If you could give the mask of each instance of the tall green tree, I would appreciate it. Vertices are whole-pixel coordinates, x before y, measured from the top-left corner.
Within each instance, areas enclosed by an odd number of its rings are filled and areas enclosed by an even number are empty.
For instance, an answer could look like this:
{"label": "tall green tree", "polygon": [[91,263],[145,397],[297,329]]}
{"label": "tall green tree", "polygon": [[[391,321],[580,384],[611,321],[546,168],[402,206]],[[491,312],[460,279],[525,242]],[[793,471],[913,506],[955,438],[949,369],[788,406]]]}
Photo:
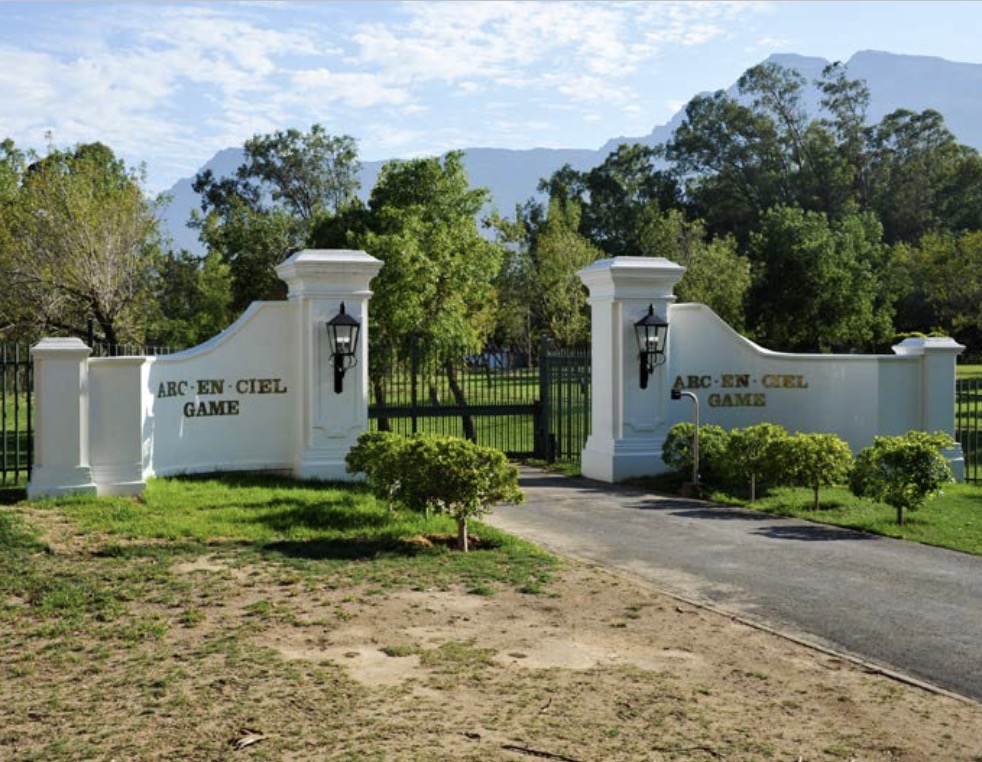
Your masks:
{"label": "tall green tree", "polygon": [[212,251],[201,257],[182,252],[169,252],[160,258],[153,286],[156,313],[147,337],[153,345],[177,348],[188,348],[204,342],[224,329],[231,321],[231,307],[232,295],[230,269],[218,252]]}
{"label": "tall green tree", "polygon": [[675,288],[675,294],[680,302],[696,302],[705,304],[736,330],[743,330],[745,323],[745,303],[751,283],[750,261],[738,252],[736,240],[731,236],[709,238],[704,221],[698,220],[688,222],[680,211],[673,210],[657,218],[647,234],[645,250],[652,255],[661,256],[685,267],[686,272]]}
{"label": "tall green tree", "polygon": [[961,233],[935,232],[925,234],[917,245],[904,247],[913,288],[911,294],[900,303],[899,327],[903,330],[927,332],[940,331],[971,347],[982,347],[982,230]]}
{"label": "tall green tree", "polygon": [[603,163],[586,173],[583,179],[584,194],[580,204],[582,209],[580,231],[610,256],[642,256],[652,254],[646,248],[650,230],[664,212],[679,208],[681,190],[675,175],[661,168],[663,150],[639,144],[633,145],[622,144],[606,158]]}
{"label": "tall green tree", "polygon": [[477,217],[489,198],[487,189],[470,187],[461,152],[452,152],[441,158],[431,157],[405,161],[392,161],[383,166],[370,197],[368,215],[359,215],[363,230],[354,229],[351,241],[386,263],[373,283],[374,295],[371,314],[374,340],[397,347],[411,334],[417,334],[426,346],[438,351],[479,350],[492,329],[494,296],[493,282],[501,267],[503,251],[480,233]]}
{"label": "tall green tree", "polygon": [[[382,168],[365,212],[354,210],[348,217],[351,225],[333,224],[320,229],[333,245],[341,236],[350,245],[362,248],[385,263],[373,284],[374,296],[370,313],[372,344],[376,348],[371,361],[377,368],[388,350],[400,350],[414,336],[423,358],[444,362],[448,383],[458,405],[467,403],[457,378],[455,361],[465,353],[481,351],[492,330],[496,298],[494,283],[503,261],[503,250],[480,233],[477,217],[489,198],[487,189],[470,187],[461,152],[450,152],[446,156],[387,162]],[[384,401],[386,392],[383,374],[374,372],[376,400]],[[465,434],[473,440],[473,421],[468,416],[463,419]]]}
{"label": "tall green tree", "polygon": [[586,290],[577,274],[580,269],[602,257],[605,253],[580,233],[581,206],[577,200],[559,196],[542,205],[531,203],[517,210],[517,221],[495,219],[499,242],[505,245],[505,260],[498,281],[499,306],[495,336],[498,343],[523,348],[531,357],[535,354],[540,340],[545,337],[563,346],[574,346],[589,341],[590,321]]}
{"label": "tall green tree", "polygon": [[308,244],[317,228],[357,203],[357,174],[359,166],[355,140],[348,136],[332,136],[316,123],[307,133],[292,129],[253,137],[244,144],[245,159],[232,178],[216,178],[210,170],[200,173],[193,184],[194,190],[201,195],[203,216],[197,215],[190,223],[198,228],[200,238],[210,251],[217,251],[228,265],[233,279],[233,310],[239,312],[255,300],[283,298],[286,287],[276,278],[274,267],[292,253]]}
{"label": "tall green tree", "polygon": [[805,211],[796,207],[776,207],[765,214],[760,231],[753,235],[751,245],[755,266],[751,297],[750,323],[756,338],[772,348],[796,351],[824,351],[865,346],[892,338],[893,295],[881,292],[879,273],[887,268],[888,250],[881,241],[882,229],[873,215],[854,215],[832,223],[821,213]]}
{"label": "tall green tree", "polygon": [[905,241],[914,242],[927,232],[940,230],[977,229],[982,227],[982,211],[977,207],[982,198],[982,164],[975,150],[959,144],[947,127],[941,114],[932,110],[916,113],[902,108],[886,116],[870,133],[870,170],[872,178],[871,205],[883,224],[887,242]]}
{"label": "tall green tree", "polygon": [[715,235],[734,234],[742,245],[757,227],[765,212],[774,205],[792,203],[787,194],[787,167],[776,124],[767,115],[742,104],[720,91],[714,94],[697,96],[687,104],[685,121],[678,127],[666,148],[666,156],[685,180],[686,194],[691,215],[706,220],[710,232]]}
{"label": "tall green tree", "polygon": [[80,144],[67,151],[50,146],[46,157],[33,159],[19,174],[16,170],[18,154],[11,143],[4,142],[3,180],[3,218],[0,227],[0,271],[7,287],[0,308],[9,333],[30,337],[52,332],[84,335],[89,319],[94,320],[100,338],[111,344],[144,341],[147,317],[146,305],[159,251],[156,206],[143,192],[144,171],[128,167],[101,143]]}

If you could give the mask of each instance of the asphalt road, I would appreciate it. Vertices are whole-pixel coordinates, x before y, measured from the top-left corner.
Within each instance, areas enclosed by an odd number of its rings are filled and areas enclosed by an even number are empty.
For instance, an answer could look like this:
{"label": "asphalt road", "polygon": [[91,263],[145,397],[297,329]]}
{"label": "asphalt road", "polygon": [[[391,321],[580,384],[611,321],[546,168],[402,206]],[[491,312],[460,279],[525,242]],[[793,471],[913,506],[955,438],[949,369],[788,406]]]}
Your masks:
{"label": "asphalt road", "polygon": [[526,505],[497,507],[487,522],[559,554],[625,572],[668,592],[730,612],[788,634],[853,655],[982,702],[982,558],[818,524],[678,498],[668,498],[626,488],[527,470],[520,479],[526,494]]}

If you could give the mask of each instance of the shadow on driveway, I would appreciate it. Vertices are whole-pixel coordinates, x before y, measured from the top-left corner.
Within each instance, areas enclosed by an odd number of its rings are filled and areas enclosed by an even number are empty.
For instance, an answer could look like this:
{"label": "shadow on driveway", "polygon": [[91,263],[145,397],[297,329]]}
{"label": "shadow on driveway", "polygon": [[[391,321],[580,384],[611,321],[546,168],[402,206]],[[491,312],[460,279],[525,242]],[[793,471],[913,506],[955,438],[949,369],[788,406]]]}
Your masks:
{"label": "shadow on driveway", "polygon": [[805,541],[840,541],[844,540],[855,541],[871,541],[880,539],[876,536],[843,528],[814,525],[792,524],[794,525],[773,525],[754,530],[753,534],[774,539]]}

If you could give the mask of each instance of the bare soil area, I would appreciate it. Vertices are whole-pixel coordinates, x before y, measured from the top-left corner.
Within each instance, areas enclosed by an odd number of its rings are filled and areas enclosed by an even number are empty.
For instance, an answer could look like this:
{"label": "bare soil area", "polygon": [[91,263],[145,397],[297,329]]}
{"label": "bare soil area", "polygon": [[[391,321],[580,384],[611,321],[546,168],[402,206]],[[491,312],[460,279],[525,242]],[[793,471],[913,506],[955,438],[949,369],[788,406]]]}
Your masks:
{"label": "bare soil area", "polygon": [[97,539],[54,535],[48,538],[54,573],[71,569],[109,575],[125,564],[131,585],[125,611],[106,628],[25,622],[16,615],[18,601],[6,601],[0,662],[0,759],[199,760],[608,760],[963,761],[982,762],[982,707],[902,683],[712,612],[692,607],[602,570],[569,563],[539,595],[508,590],[429,589],[424,580],[414,589],[348,584],[230,548],[167,560],[152,555],[106,558]]}

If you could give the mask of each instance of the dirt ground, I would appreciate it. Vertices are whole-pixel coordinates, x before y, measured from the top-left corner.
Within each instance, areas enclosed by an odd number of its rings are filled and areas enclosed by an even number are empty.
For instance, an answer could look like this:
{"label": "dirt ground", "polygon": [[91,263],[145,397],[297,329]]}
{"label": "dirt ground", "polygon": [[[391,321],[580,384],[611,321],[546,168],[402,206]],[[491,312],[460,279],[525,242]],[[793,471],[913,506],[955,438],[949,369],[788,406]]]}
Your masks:
{"label": "dirt ground", "polygon": [[[226,550],[176,559],[128,600],[127,621],[159,624],[153,636],[120,638],[119,626],[104,638],[86,629],[21,640],[4,633],[0,695],[0,759],[201,760],[731,760],[982,761],[982,706],[914,687],[706,610],[690,606],[600,569],[569,563],[539,595],[496,588],[490,596],[459,589],[392,589],[339,585]],[[50,543],[65,568],[108,563],[94,556],[89,539]]]}

